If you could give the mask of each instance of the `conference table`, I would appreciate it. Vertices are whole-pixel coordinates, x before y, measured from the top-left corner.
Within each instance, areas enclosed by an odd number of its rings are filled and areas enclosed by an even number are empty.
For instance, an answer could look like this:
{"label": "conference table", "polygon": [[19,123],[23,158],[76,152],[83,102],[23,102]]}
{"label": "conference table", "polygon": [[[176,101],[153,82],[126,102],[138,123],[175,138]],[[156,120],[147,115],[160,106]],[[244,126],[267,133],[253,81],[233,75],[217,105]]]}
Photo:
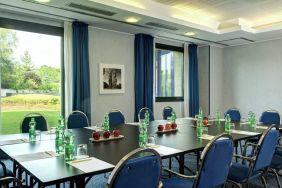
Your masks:
{"label": "conference table", "polygon": [[[92,127],[75,129],[73,131],[75,138],[75,144],[87,144],[88,150],[88,155],[98,161],[87,166],[87,171],[69,163],[65,162],[63,155],[52,155],[49,151],[55,151],[55,137],[47,132],[41,132],[41,141],[33,142],[25,142],[28,138],[28,134],[3,135],[0,139],[0,149],[13,160],[14,172],[18,169],[26,173],[30,176],[30,184],[34,186],[37,182],[39,187],[45,187],[51,185],[55,185],[59,187],[61,183],[70,181],[72,187],[75,182],[77,187],[84,187],[87,182],[92,176],[112,171],[115,165],[129,152],[139,147],[139,128],[137,123],[127,123],[109,128],[112,130],[119,129],[124,138],[105,142],[89,142],[93,132]],[[154,135],[156,146],[160,146],[161,150],[159,150],[162,158],[177,157],[180,163],[179,168],[180,173],[184,173],[184,155],[188,153],[202,151],[212,137],[202,138],[197,138],[196,129],[193,125],[193,118],[180,118],[176,120],[177,125],[177,131],[169,133],[159,134],[156,133],[158,125],[167,123],[163,120],[152,121],[148,130],[148,135]],[[241,122],[236,122],[230,134],[236,142],[254,137],[260,136],[266,130],[267,126],[260,125],[255,128],[250,128],[247,123]],[[214,136],[220,133],[224,132],[224,121],[218,124],[210,120],[206,135]],[[42,152],[51,156],[45,157],[34,160],[22,160],[20,156],[31,155]],[[22,139],[22,143],[9,144],[9,140]],[[87,162],[81,161],[82,164]]]}

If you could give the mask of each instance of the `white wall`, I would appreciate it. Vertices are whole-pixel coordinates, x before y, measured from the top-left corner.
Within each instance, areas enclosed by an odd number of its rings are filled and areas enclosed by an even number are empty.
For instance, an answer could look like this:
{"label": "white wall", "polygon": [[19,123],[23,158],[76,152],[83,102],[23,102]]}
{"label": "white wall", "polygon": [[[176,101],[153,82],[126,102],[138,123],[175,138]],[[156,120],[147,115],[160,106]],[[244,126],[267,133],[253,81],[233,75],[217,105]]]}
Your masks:
{"label": "white wall", "polygon": [[223,49],[218,47],[211,46],[210,49],[210,116],[214,116],[216,111],[218,111],[222,114],[224,113],[225,109],[223,109],[223,95],[222,91],[223,77]]}
{"label": "white wall", "polygon": [[198,47],[198,64],[199,82],[199,104],[202,109],[205,116],[209,115],[209,46]]}
{"label": "white wall", "polygon": [[[92,118],[92,124],[102,121],[104,114],[114,108],[120,109],[123,113],[127,122],[132,122],[134,117],[134,36],[132,35],[121,33],[103,30],[89,27],[89,49],[90,71],[91,98]],[[123,64],[125,67],[125,94],[99,94],[99,63],[112,64]]]}
{"label": "white wall", "polygon": [[248,111],[253,110],[258,117],[262,111],[269,109],[275,109],[282,112],[282,89],[281,85],[282,77],[282,39],[279,40],[275,40],[247,45],[224,48],[223,51],[223,90],[222,94],[224,99],[223,108],[226,109],[233,106],[238,107],[244,117],[247,116]]}

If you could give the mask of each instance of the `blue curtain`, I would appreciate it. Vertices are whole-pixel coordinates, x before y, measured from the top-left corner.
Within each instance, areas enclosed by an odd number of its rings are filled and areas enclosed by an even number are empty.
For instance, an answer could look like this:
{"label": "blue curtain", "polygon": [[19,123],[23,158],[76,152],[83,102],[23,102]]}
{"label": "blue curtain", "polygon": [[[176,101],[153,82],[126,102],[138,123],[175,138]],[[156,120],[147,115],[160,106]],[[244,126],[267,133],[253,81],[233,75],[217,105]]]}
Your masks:
{"label": "blue curtain", "polygon": [[90,121],[91,121],[91,116],[90,95],[90,88],[89,57],[88,34],[88,25],[84,23],[80,22],[73,22],[73,110],[79,110],[84,112],[87,116]]}
{"label": "blue curtain", "polygon": [[189,116],[192,117],[194,117],[197,113],[198,115],[199,107],[199,87],[198,68],[198,62],[197,49],[197,45],[195,44],[190,44],[188,49],[189,51]]}
{"label": "blue curtain", "polygon": [[150,108],[153,112],[153,51],[153,37],[149,35],[141,34],[136,34],[135,37],[135,42],[134,46],[135,54],[135,115],[134,120],[138,122],[138,113],[141,108],[146,107]]}

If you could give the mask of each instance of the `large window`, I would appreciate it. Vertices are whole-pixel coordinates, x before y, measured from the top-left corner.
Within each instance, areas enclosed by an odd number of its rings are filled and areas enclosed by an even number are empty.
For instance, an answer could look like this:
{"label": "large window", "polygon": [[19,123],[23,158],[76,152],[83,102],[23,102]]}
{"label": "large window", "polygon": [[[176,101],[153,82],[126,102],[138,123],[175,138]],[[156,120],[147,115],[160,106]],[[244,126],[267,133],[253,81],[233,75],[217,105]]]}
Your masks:
{"label": "large window", "polygon": [[183,101],[183,80],[184,62],[183,64],[184,58],[184,49],[181,47],[170,46],[161,44],[156,44],[155,54],[156,66],[156,102],[177,101]]}
{"label": "large window", "polygon": [[[4,28],[0,28],[0,44],[1,94],[1,109],[0,134],[12,134],[20,132],[20,125],[23,118],[26,114],[33,112],[37,112],[43,115],[46,119],[49,126],[56,126],[58,117],[61,113],[61,73],[62,51],[62,35],[46,34],[41,33],[22,30]],[[42,29],[41,25],[37,25],[38,27]],[[28,30],[32,30],[31,26]]]}

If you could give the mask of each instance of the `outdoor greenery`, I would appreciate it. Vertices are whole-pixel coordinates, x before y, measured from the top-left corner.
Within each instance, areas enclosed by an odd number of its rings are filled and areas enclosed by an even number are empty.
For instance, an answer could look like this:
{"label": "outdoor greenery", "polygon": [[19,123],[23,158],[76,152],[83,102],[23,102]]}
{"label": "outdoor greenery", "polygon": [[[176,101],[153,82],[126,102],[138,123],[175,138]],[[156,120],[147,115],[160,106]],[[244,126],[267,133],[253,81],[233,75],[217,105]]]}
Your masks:
{"label": "outdoor greenery", "polygon": [[0,58],[1,80],[1,89],[8,89],[23,90],[27,89],[32,90],[38,90],[46,92],[50,92],[59,93],[60,85],[60,70],[61,69],[44,65],[38,68],[34,66],[32,59],[28,51],[26,51],[20,60],[16,60],[13,53],[18,41],[15,32],[10,30],[0,28],[0,42],[1,46],[0,51]]}
{"label": "outdoor greenery", "polygon": [[58,96],[60,92],[60,68],[53,67],[44,65],[39,67],[36,67],[29,52],[25,51],[21,58],[16,58],[14,52],[19,42],[15,31],[7,29],[0,28],[0,63],[1,85],[1,89],[11,89],[16,91],[16,94],[10,95],[5,97],[1,97],[1,103],[0,134],[11,134],[20,133],[20,124],[25,115],[31,112],[40,112],[47,120],[49,127],[56,125],[60,112],[60,96]]}

